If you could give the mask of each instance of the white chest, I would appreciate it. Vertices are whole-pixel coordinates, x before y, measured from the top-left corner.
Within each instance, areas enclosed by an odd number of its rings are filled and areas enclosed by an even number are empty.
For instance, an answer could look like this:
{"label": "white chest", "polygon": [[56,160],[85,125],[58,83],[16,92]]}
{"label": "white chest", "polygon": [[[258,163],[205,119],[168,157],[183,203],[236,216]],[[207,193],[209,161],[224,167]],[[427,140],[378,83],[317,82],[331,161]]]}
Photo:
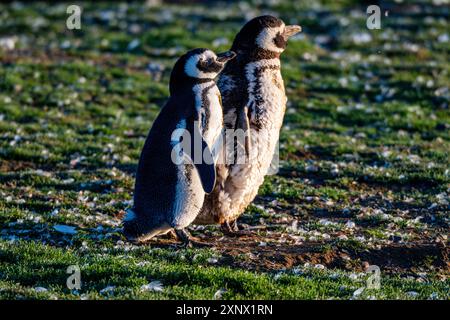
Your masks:
{"label": "white chest", "polygon": [[261,169],[265,172],[270,164],[279,137],[279,133],[281,128],[285,111],[287,99],[286,98],[283,80],[280,71],[280,62],[278,58],[271,60],[263,60],[248,64],[246,68],[246,74],[249,85],[249,107],[251,111],[251,120],[250,124],[253,129],[259,128],[256,130],[252,130],[251,138],[252,142],[252,152],[251,156]]}
{"label": "white chest", "polygon": [[207,82],[195,86],[193,89],[195,95],[196,103],[196,108],[200,113],[208,114],[207,119],[206,130],[204,133],[204,137],[209,146],[213,146],[216,141],[221,133],[223,126],[223,118],[220,94],[218,87],[212,82]]}
{"label": "white chest", "polygon": [[284,84],[280,70],[280,63],[279,59],[273,59],[271,60],[262,60],[248,64],[246,67],[246,76],[249,84],[248,88],[249,98],[249,106],[251,110],[251,119],[254,124],[260,123],[264,129],[274,129],[279,130],[281,126],[287,101],[285,93]]}

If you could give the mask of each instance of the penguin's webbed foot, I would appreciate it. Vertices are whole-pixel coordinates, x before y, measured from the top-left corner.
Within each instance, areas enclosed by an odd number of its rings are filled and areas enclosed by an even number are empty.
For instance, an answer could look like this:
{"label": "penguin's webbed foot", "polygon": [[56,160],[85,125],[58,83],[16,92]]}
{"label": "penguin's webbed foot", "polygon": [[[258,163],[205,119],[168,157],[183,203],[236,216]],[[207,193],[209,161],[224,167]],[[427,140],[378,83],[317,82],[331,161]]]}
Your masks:
{"label": "penguin's webbed foot", "polygon": [[229,223],[231,228],[233,231],[234,232],[238,232],[244,229],[238,224],[237,219]]}
{"label": "penguin's webbed foot", "polygon": [[201,247],[207,247],[212,245],[210,244],[201,242],[197,240],[185,229],[175,229],[175,232],[179,240],[183,242],[183,246],[186,248]]}
{"label": "penguin's webbed foot", "polygon": [[232,220],[234,221],[225,221],[225,222],[221,224],[221,229],[224,234],[231,237],[235,237],[248,236],[252,233],[248,231],[238,225],[237,220]]}

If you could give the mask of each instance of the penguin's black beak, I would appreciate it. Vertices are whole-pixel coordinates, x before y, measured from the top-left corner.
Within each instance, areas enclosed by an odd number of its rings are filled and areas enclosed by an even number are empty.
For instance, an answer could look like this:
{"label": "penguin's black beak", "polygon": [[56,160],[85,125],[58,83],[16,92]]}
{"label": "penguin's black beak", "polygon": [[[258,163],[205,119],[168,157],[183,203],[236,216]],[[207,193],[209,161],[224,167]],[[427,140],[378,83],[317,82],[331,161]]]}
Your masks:
{"label": "penguin's black beak", "polygon": [[221,63],[224,63],[232,59],[236,56],[236,53],[232,51],[228,51],[221,53],[217,54],[217,61]]}
{"label": "penguin's black beak", "polygon": [[302,31],[302,29],[300,26],[296,25],[287,25],[285,28],[284,34],[283,35],[286,40],[296,34]]}

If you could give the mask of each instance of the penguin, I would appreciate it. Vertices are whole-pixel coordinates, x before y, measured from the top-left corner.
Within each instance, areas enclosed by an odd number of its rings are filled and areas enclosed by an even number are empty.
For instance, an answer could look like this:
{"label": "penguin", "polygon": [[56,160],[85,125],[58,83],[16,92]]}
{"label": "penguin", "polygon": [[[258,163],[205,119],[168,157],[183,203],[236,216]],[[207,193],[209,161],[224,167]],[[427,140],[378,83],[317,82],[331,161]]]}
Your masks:
{"label": "penguin", "polygon": [[223,149],[227,153],[231,149],[234,155],[239,154],[239,147],[244,148],[245,161],[236,161],[237,157],[222,156],[223,161],[217,165],[217,183],[212,193],[206,196],[202,209],[194,222],[196,224],[210,224],[219,223],[226,234],[239,234],[236,220],[254,199],[272,161],[282,124],[287,102],[284,85],[280,70],[280,55],[285,49],[289,38],[301,31],[301,27],[296,25],[286,25],[282,20],[272,16],[265,15],[257,17],[246,23],[234,39],[231,50],[237,53],[237,57],[228,63],[218,80],[219,89],[222,95],[223,103],[224,127],[228,130],[236,131],[240,129],[245,133],[243,143],[231,141],[225,137],[226,142]]}
{"label": "penguin", "polygon": [[195,218],[203,204],[205,193],[212,192],[216,178],[214,145],[220,136],[223,128],[223,119],[220,93],[214,79],[223,69],[226,62],[235,56],[235,52],[229,51],[217,55],[208,49],[199,48],[188,52],[179,58],[175,64],[171,73],[169,87],[170,97],[155,120],[147,137],[139,159],[135,183],[133,207],[128,210],[123,220],[123,233],[130,242],[140,243],[162,234],[175,230],[176,235],[188,246],[193,242],[185,229]]}

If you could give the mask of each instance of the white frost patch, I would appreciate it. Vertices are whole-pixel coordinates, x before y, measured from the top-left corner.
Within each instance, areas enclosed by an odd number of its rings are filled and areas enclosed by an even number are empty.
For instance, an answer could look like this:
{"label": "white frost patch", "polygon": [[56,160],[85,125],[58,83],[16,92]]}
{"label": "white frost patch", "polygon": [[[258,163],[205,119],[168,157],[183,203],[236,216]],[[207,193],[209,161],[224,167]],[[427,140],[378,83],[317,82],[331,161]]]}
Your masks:
{"label": "white frost patch", "polygon": [[225,289],[218,289],[220,290],[216,291],[213,297],[213,299],[218,300],[220,300],[225,292],[227,292],[227,290]]}
{"label": "white frost patch", "polygon": [[56,225],[52,227],[58,232],[65,234],[76,234],[77,232],[75,227],[64,225]]}
{"label": "white frost patch", "polygon": [[351,229],[355,228],[356,224],[353,222],[349,220],[345,225],[345,226],[347,229]]}
{"label": "white frost patch", "polygon": [[0,48],[6,50],[14,50],[18,39],[16,36],[11,36],[13,37],[4,37],[0,38]]}
{"label": "white frost patch", "polygon": [[362,294],[365,289],[366,288],[362,287],[358,289],[353,292],[353,297],[358,297]]}
{"label": "white frost patch", "polygon": [[352,40],[355,44],[359,44],[368,43],[372,41],[372,37],[369,33],[365,32],[363,33],[357,33],[353,35],[352,36]]}
{"label": "white frost patch", "polygon": [[101,292],[98,292],[103,295],[109,295],[113,293],[115,289],[115,286],[108,286],[103,289],[99,291]]}
{"label": "white frost patch", "polygon": [[132,51],[138,47],[139,47],[140,43],[139,39],[134,39],[128,44],[127,49],[128,51]]}
{"label": "white frost patch", "polygon": [[208,258],[207,261],[208,263],[213,264],[217,263],[218,261],[218,259],[213,257],[212,258]]}
{"label": "white frost patch", "polygon": [[162,292],[164,289],[162,283],[159,281],[153,281],[148,284],[144,285],[141,286],[140,290],[143,291],[149,291]]}

